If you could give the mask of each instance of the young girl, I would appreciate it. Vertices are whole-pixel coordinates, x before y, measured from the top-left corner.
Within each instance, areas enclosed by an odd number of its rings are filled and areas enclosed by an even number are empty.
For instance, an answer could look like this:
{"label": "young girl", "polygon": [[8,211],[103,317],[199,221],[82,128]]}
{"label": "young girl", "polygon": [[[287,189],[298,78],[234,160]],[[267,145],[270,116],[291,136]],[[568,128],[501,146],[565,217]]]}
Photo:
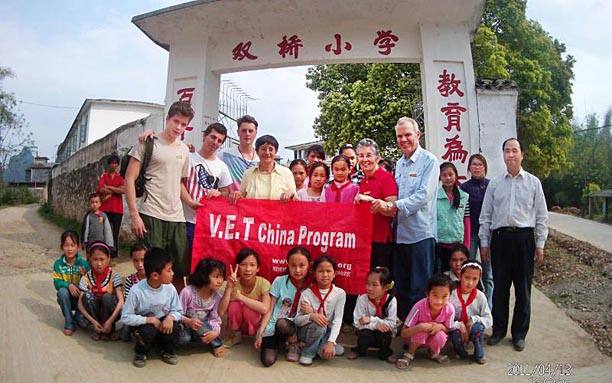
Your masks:
{"label": "young girl", "polygon": [[82,258],[78,252],[79,246],[79,239],[78,234],[74,231],[69,230],[62,233],[61,237],[60,248],[63,254],[54,262],[53,269],[53,280],[54,286],[57,291],[57,301],[62,311],[65,321],[63,331],[64,335],[71,336],[76,329],[76,324],[86,325],[78,309],[78,300],[80,293],[78,286],[82,276],[89,270],[89,264]]}
{"label": "young girl", "polygon": [[429,350],[428,354],[429,358],[442,364],[450,362],[449,357],[440,353],[447,340],[446,332],[453,325],[455,313],[453,305],[449,303],[451,292],[451,281],[449,277],[443,274],[436,274],[428,281],[427,290],[427,297],[422,299],[415,304],[408,315],[401,332],[401,336],[409,345],[408,351],[398,360],[396,366],[400,369],[406,369],[414,358],[416,350],[421,346],[426,346]]}
{"label": "young girl", "polygon": [[437,212],[438,242],[436,246],[437,257],[435,271],[440,272],[448,270],[451,247],[457,243],[463,243],[467,249],[470,245],[470,216],[468,199],[469,195],[457,187],[457,169],[451,162],[445,162],[440,165],[440,176],[441,186],[438,190],[437,199]]}
{"label": "young girl", "polygon": [[482,267],[479,261],[471,260],[464,263],[461,268],[461,276],[460,285],[452,292],[450,300],[455,308],[456,316],[453,326],[453,330],[450,335],[456,354],[463,358],[467,358],[468,355],[465,349],[465,345],[470,341],[474,343],[474,353],[473,358],[477,363],[482,365],[486,364],[486,360],[483,348],[483,338],[485,330],[492,326],[493,320],[487,301],[486,296],[476,288],[480,280],[482,273]]}
{"label": "young girl", "polygon": [[309,179],[310,185],[308,188],[299,190],[297,193],[298,198],[302,201],[317,202],[325,202],[325,195],[323,192],[324,187],[329,177],[329,168],[323,162],[314,162],[310,168]]}
{"label": "young girl", "polygon": [[298,338],[304,343],[299,360],[300,364],[307,366],[312,364],[314,358],[317,354],[325,359],[331,359],[335,355],[344,355],[344,348],[336,343],[342,324],[342,319],[346,297],[345,291],[333,284],[336,268],[336,263],[331,257],[323,255],[316,259],[313,264],[314,282],[302,295],[298,312],[295,319],[295,323],[298,328]]}
{"label": "young girl", "polygon": [[120,334],[115,332],[115,323],[120,317],[124,301],[121,276],[109,267],[111,252],[110,248],[103,242],[94,242],[89,245],[88,256],[91,270],[84,275],[79,284],[79,288],[83,293],[79,299],[78,306],[81,313],[93,326],[94,333],[90,336],[95,342],[103,338],[106,340],[120,340]]}
{"label": "young girl", "polygon": [[[130,251],[133,266],[136,271],[128,276],[125,281],[124,290],[124,301],[126,301],[131,288],[140,281],[146,279],[146,273],[144,267],[144,259],[146,251],[146,247],[140,243],[134,243],[131,248]],[[124,324],[121,331],[121,336],[122,340],[128,342],[131,338],[130,327]]]}
{"label": "young girl", "polygon": [[270,289],[270,307],[263,316],[254,346],[260,351],[260,358],[264,366],[268,367],[276,362],[279,349],[289,342],[287,357],[288,361],[296,362],[300,356],[295,335],[296,329],[293,321],[300,299],[302,290],[307,287],[308,271],[310,263],[310,253],[305,247],[293,247],[288,253],[287,260],[288,274],[275,278]]}
{"label": "young girl", "polygon": [[305,161],[301,159],[296,159],[291,162],[289,167],[292,172],[296,187],[296,191],[302,190],[307,188],[307,183],[305,182],[306,178],[306,170],[307,166]]}
{"label": "young girl", "polygon": [[199,261],[194,271],[189,278],[189,285],[182,290],[179,297],[184,312],[182,322],[185,328],[185,335],[180,336],[179,343],[183,344],[199,340],[205,344],[210,344],[214,357],[224,357],[225,351],[220,337],[221,319],[218,313],[218,308],[222,297],[219,292],[224,282],[226,269],[224,264],[218,260],[210,258],[204,258]]}
{"label": "young girl", "polygon": [[357,162],[357,155],[355,147],[352,144],[348,143],[344,145],[339,149],[339,154],[343,155],[349,159],[350,168],[349,171],[349,178],[353,184],[359,185],[360,180],[363,178],[363,173],[358,169]]}
{"label": "young girl", "polygon": [[391,291],[393,284],[391,273],[387,267],[377,267],[368,274],[366,281],[366,293],[359,296],[353,315],[354,325],[358,330],[357,347],[346,356],[351,361],[361,356],[365,356],[369,347],[375,347],[379,349],[378,354],[379,359],[396,364],[397,360],[390,347],[392,339],[396,332],[397,308],[397,302]]}
{"label": "young girl", "polygon": [[230,273],[222,300],[219,307],[219,315],[223,316],[227,311],[230,329],[232,333],[229,340],[223,340],[226,347],[240,343],[242,334],[249,336],[255,336],[262,317],[267,311],[270,306],[270,283],[264,278],[256,275],[260,269],[260,256],[252,249],[244,248],[236,255],[236,266],[235,270],[230,264]]}
{"label": "young girl", "polygon": [[449,270],[443,273],[449,276],[453,284],[454,289],[459,283],[461,275],[461,268],[464,262],[469,259],[469,252],[465,245],[461,244],[455,244],[450,250],[449,266]]}
{"label": "young girl", "polygon": [[325,188],[325,201],[330,202],[349,203],[353,203],[355,198],[359,191],[359,186],[352,184],[349,178],[350,162],[346,156],[342,155],[338,155],[333,158],[331,163],[332,169],[333,179],[329,187]]}

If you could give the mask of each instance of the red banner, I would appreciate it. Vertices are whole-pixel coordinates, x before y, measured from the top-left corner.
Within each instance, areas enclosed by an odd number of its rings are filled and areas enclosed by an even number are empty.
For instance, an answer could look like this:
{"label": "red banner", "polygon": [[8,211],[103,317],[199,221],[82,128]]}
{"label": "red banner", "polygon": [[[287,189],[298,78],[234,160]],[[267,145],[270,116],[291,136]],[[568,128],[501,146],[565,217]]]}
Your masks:
{"label": "red banner", "polygon": [[365,280],[369,270],[372,230],[372,215],[369,211],[369,204],[360,205],[293,201],[285,203],[278,201],[241,199],[233,206],[225,198],[215,198],[205,202],[205,206],[199,209],[195,228],[191,269],[192,272],[200,258],[213,257],[221,260],[228,266],[235,263],[236,254],[244,247],[252,248],[260,255],[261,261],[260,275],[271,281],[277,276],[286,273],[286,256],[290,249],[296,246],[303,246],[311,252],[312,260],[322,255],[331,256],[337,263],[336,284],[351,294],[359,294],[365,292]]}

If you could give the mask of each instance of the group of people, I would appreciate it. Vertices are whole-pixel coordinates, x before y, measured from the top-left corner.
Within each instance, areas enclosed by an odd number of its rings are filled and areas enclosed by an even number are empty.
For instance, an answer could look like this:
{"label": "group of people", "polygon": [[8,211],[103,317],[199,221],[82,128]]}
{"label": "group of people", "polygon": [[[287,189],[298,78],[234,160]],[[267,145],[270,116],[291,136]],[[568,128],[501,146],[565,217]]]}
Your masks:
{"label": "group of people", "polygon": [[[64,333],[70,336],[78,324],[92,323],[95,337],[115,337],[114,324],[121,317],[126,339],[132,331],[137,339],[134,365],[142,367],[156,337],[165,362],[175,365],[174,343],[195,340],[211,345],[215,356],[223,356],[222,324],[226,346],[240,342],[242,335],[252,336],[265,367],[275,363],[279,349],[287,348],[287,360],[310,366],[316,356],[328,359],[345,351],[336,341],[344,320],[357,328],[357,347],[346,354],[350,360],[365,355],[369,347],[378,347],[378,357],[406,369],[419,347],[426,346],[431,359],[444,364],[450,359],[440,351],[450,336],[457,356],[466,357],[465,343],[474,342],[474,361],[486,363],[483,348],[484,330],[494,327],[487,344],[496,345],[507,335],[510,287],[514,284],[516,300],[511,330],[513,347],[522,352],[529,327],[531,285],[535,263],[542,261],[547,232],[547,211],[540,181],[521,167],[524,150],[516,138],[507,139],[501,146],[507,171],[490,181],[486,178],[487,162],[481,153],[468,158],[469,181],[459,185],[457,168],[450,162],[438,163],[436,156],[419,145],[421,133],[415,120],[402,116],[394,127],[398,146],[403,154],[393,170],[381,160],[379,147],[371,138],[343,146],[328,167],[322,146],[311,147],[306,160],[294,160],[287,169],[275,161],[279,144],[272,135],[257,136],[258,122],[250,115],[237,120],[240,145],[219,151],[227,136],[227,130],[220,122],[207,125],[200,150],[191,150],[179,139],[195,114],[189,104],[177,101],[170,107],[163,130],[154,140],[154,150],[146,171],[146,191],[139,210],[134,186],[145,150],[144,140],[132,149],[123,187],[111,185],[113,167],[98,189],[102,193],[120,196],[125,191],[133,233],[151,248],[131,251],[137,275],[128,277],[123,290],[120,277],[108,267],[114,252],[105,240],[88,240],[88,263],[78,253],[79,238],[62,237],[63,254],[54,267],[54,279],[65,320]],[[184,284],[190,269],[190,254],[198,209],[206,208],[206,199],[224,195],[231,204],[241,199],[301,200],[316,203],[344,203],[369,204],[374,219],[369,271],[363,296],[348,295],[334,283],[336,264],[329,255],[312,256],[306,248],[294,247],[287,255],[287,274],[269,282],[257,275],[260,265],[259,255],[247,248],[237,255],[235,269],[211,258],[202,259]],[[389,348],[398,323],[403,323],[400,333],[408,352],[396,354]],[[90,197],[91,214],[96,209]]]}

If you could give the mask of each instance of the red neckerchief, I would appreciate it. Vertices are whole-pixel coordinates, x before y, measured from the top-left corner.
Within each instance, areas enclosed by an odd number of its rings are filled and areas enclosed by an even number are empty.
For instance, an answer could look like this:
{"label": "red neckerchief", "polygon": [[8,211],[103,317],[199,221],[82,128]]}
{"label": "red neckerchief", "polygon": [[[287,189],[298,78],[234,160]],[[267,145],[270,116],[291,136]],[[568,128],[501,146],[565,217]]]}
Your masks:
{"label": "red neckerchief", "polygon": [[331,186],[331,190],[334,192],[336,192],[335,201],[336,202],[340,202],[340,194],[341,190],[342,190],[352,184],[351,183],[348,179],[347,179],[344,184],[340,185],[342,186],[337,186],[337,183],[334,181],[332,181]]}
{"label": "red neckerchief", "polygon": [[314,294],[316,298],[320,301],[320,305],[317,310],[317,313],[321,313],[322,310],[323,314],[323,315],[327,317],[327,315],[324,306],[326,300],[329,296],[332,291],[333,287],[333,284],[331,284],[327,293],[324,298],[322,295],[318,287],[314,282],[310,287],[311,290]]}
{"label": "red neckerchief", "polygon": [[458,286],[457,289],[457,293],[459,300],[461,304],[461,321],[465,324],[467,324],[468,320],[467,311],[467,306],[469,306],[475,299],[477,295],[477,289],[475,288],[473,289],[468,298],[467,302],[464,302],[463,297],[460,286]]}
{"label": "red neckerchief", "polygon": [[298,306],[301,295],[301,286],[299,286],[297,280],[289,275],[289,280],[292,285],[296,288],[296,292],[294,296],[291,309],[289,315],[289,317],[293,317],[294,315],[297,311]]}
{"label": "red neckerchief", "polygon": [[379,303],[376,303],[376,301],[368,297],[369,301],[373,304],[376,309],[376,312],[375,316],[382,319],[382,308],[386,302],[388,295],[386,292],[381,299]]}
{"label": "red neckerchief", "polygon": [[96,284],[97,291],[96,295],[101,296],[105,294],[105,292],[102,287],[102,283],[108,275],[110,271],[110,269],[108,265],[103,272],[99,275],[95,274],[95,273],[92,269],[92,275],[94,276]]}

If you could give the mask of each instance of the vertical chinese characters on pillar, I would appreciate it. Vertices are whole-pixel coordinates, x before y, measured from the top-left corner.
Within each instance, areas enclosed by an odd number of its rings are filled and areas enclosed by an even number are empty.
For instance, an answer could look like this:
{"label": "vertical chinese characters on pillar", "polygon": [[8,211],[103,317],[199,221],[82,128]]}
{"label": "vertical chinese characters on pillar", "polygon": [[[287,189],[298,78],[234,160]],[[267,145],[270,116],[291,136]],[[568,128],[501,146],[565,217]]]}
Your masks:
{"label": "vertical chinese characters on pillar", "polygon": [[379,49],[378,53],[386,56],[390,54],[392,49],[397,45],[395,43],[399,41],[399,37],[393,34],[392,30],[382,31],[377,31],[377,36],[374,41],[373,45],[378,47]]}
{"label": "vertical chinese characters on pillar", "polygon": [[[438,77],[438,85],[437,89],[441,97],[443,97],[446,105],[441,107],[440,111],[444,116],[446,123],[445,129],[447,133],[445,139],[446,143],[444,145],[445,152],[441,157],[443,160],[452,162],[457,161],[465,163],[469,154],[464,148],[461,136],[462,128],[462,115],[467,112],[467,108],[461,105],[463,104],[465,93],[460,89],[461,81],[454,73],[444,68]],[[465,176],[460,176],[459,179],[465,179]],[[454,102],[448,100],[452,97]]]}
{"label": "vertical chinese characters on pillar", "polygon": [[[192,99],[194,94],[195,88],[191,87],[187,88],[184,88],[177,90],[178,101],[192,103]],[[193,131],[193,126],[189,126],[185,129],[186,133],[188,130],[189,132]],[[185,136],[185,131],[181,136],[181,140],[184,140]]]}
{"label": "vertical chinese characters on pillar", "polygon": [[280,48],[278,52],[281,57],[285,59],[287,55],[292,56],[297,60],[299,56],[299,48],[303,47],[302,40],[295,34],[288,38],[287,39],[287,35],[284,35],[281,42],[276,45]]}
{"label": "vertical chinese characters on pillar", "polygon": [[250,53],[250,51],[252,44],[251,40],[246,42],[240,42],[233,48],[232,53],[232,59],[235,61],[241,61],[245,59],[252,60],[256,60],[258,57]]}

